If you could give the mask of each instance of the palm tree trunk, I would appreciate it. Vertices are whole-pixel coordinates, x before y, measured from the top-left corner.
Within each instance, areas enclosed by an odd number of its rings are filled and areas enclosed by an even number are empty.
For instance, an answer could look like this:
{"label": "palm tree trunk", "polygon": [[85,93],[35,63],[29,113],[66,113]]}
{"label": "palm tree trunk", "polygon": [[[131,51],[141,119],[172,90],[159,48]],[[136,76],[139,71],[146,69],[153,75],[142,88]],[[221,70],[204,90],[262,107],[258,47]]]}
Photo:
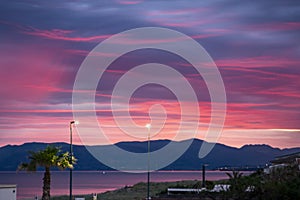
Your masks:
{"label": "palm tree trunk", "polygon": [[50,200],[50,185],[51,181],[50,174],[50,169],[49,167],[45,167],[45,169],[43,181],[43,191],[42,200]]}

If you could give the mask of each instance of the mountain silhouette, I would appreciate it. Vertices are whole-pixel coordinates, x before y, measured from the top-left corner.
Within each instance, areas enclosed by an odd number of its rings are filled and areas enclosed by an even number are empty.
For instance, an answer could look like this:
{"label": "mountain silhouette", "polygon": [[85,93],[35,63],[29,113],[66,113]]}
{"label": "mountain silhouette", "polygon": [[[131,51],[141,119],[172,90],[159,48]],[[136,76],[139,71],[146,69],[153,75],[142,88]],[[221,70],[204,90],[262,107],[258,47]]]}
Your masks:
{"label": "mountain silhouette", "polygon": [[[209,154],[204,159],[199,159],[198,154],[203,141],[198,139],[194,139],[191,145],[181,157],[171,164],[162,170],[200,170],[202,165],[203,164],[207,164],[209,169],[214,169],[227,167],[246,168],[246,167],[253,168],[260,166],[264,166],[276,157],[293,153],[300,152],[300,148],[290,148],[284,149],[274,148],[268,145],[246,145],[240,148],[232,147],[217,143]],[[40,143],[35,142],[31,143],[27,143],[20,145],[7,145],[0,148],[0,171],[15,171],[20,163],[28,161],[28,151],[36,151],[44,148],[48,145],[60,146],[63,151],[69,151],[69,144],[65,143]],[[73,151],[75,156],[78,160],[74,170],[112,170],[111,168],[101,163],[91,155],[83,145],[73,145]],[[121,142],[114,144],[117,146],[127,151],[138,153],[144,153],[148,151],[147,141],[143,142]],[[160,149],[172,141],[169,140],[156,140],[151,142],[151,152]],[[103,146],[99,145],[92,148],[99,148],[100,151]]]}

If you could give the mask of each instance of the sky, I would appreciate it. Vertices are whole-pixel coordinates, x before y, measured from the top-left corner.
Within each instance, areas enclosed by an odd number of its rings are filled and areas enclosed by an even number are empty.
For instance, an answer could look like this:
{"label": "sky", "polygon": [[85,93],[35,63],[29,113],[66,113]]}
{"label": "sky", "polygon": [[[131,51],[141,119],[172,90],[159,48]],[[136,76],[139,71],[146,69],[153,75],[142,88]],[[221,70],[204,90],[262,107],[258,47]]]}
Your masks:
{"label": "sky", "polygon": [[[72,107],[72,97],[73,87],[77,72],[87,55],[101,42],[113,35],[131,29],[145,27],[162,27],[178,31],[191,37],[204,47],[218,67],[224,83],[227,99],[227,108],[225,124],[218,142],[231,146],[240,147],[246,144],[268,144],[272,146],[282,148],[299,147],[300,141],[300,66],[300,3],[296,1],[267,0],[257,1],[220,0],[204,1],[175,0],[171,1],[155,0],[148,1],[140,0],[118,0],[104,1],[88,0],[78,1],[56,0],[47,1],[35,0],[1,0],[0,5],[0,81],[0,146],[30,142],[69,142],[69,122],[73,120]],[[113,89],[117,81],[129,70],[138,65],[153,62],[169,65],[184,75],[195,91],[198,99],[198,108],[190,107],[189,110],[200,109],[200,117],[188,116],[191,121],[199,121],[196,138],[203,139],[211,118],[211,100],[205,82],[196,73],[192,66],[184,60],[170,53],[157,50],[146,49],[139,51],[131,52],[115,61],[105,72],[97,88],[96,97],[96,106],[97,116],[111,142],[141,140],[146,140],[147,136],[138,137],[123,133],[114,121],[110,104]],[[179,103],[173,93],[167,88],[157,84],[149,84],[135,91],[130,100],[130,114],[135,123],[141,126],[149,122],[149,110],[153,104],[161,104],[167,113],[165,126],[151,139],[173,139],[182,117]],[[74,143],[82,144],[75,127],[74,132]],[[172,81],[177,82],[171,77],[163,77]],[[102,142],[95,139],[95,145]],[[120,112],[119,116],[124,119],[124,115]]]}

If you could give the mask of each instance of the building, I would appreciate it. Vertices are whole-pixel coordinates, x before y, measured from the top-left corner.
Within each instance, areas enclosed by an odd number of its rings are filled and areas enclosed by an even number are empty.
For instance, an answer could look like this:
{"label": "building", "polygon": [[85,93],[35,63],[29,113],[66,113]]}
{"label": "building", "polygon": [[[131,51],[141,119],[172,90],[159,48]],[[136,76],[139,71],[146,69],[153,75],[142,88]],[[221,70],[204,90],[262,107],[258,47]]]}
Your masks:
{"label": "building", "polygon": [[298,165],[299,171],[300,169],[300,152],[296,153],[295,153],[282,156],[277,157],[273,160],[270,162],[274,165],[284,164],[288,166],[289,165]]}
{"label": "building", "polygon": [[16,185],[0,185],[0,200],[16,200],[17,194],[17,189]]}
{"label": "building", "polygon": [[300,170],[300,152],[295,153],[291,154],[276,157],[274,160],[270,161],[272,165],[267,168],[264,169],[264,172],[268,174],[273,170],[276,169],[283,168],[287,166],[298,165],[298,169]]}

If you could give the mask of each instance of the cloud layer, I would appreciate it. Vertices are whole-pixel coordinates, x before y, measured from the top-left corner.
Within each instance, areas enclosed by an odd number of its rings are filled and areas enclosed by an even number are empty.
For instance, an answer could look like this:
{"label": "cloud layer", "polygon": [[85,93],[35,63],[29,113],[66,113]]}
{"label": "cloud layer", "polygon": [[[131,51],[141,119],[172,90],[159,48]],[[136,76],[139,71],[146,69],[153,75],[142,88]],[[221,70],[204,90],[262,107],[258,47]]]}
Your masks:
{"label": "cloud layer", "polygon": [[[185,33],[199,42],[209,53],[219,68],[225,84],[228,101],[227,119],[220,142],[235,146],[251,143],[264,143],[284,148],[298,146],[300,141],[300,100],[299,88],[300,62],[300,4],[295,1],[274,1],[244,2],[235,0],[207,1],[185,1],[177,0],[170,2],[158,0],[149,1],[135,0],[97,1],[41,1],[37,0],[29,1],[22,0],[10,1],[0,1],[0,30],[1,40],[0,79],[2,84],[0,88],[0,145],[11,144],[18,144],[30,141],[68,141],[68,124],[72,117],[72,90],[76,73],[87,54],[100,42],[119,32],[134,28],[149,26],[167,27]],[[111,113],[110,102],[113,87],[120,77],[134,66],[151,62],[157,62],[171,66],[185,76],[197,93],[201,114],[198,138],[203,138],[210,120],[210,98],[205,83],[192,66],[184,60],[166,52],[151,50],[131,52],[117,60],[106,72],[102,80],[105,84],[99,84],[96,96],[97,113],[100,121],[110,133],[112,143],[124,140],[137,140],[121,132],[116,126]],[[155,104],[163,104],[168,114],[168,120],[163,130],[152,139],[173,138],[180,119],[180,107],[174,95],[166,88],[156,85],[149,85],[137,90],[132,99],[130,113],[137,124],[142,125],[149,122],[148,109]],[[80,139],[76,135],[75,142],[80,143]],[[100,56],[115,56],[109,53]]]}

